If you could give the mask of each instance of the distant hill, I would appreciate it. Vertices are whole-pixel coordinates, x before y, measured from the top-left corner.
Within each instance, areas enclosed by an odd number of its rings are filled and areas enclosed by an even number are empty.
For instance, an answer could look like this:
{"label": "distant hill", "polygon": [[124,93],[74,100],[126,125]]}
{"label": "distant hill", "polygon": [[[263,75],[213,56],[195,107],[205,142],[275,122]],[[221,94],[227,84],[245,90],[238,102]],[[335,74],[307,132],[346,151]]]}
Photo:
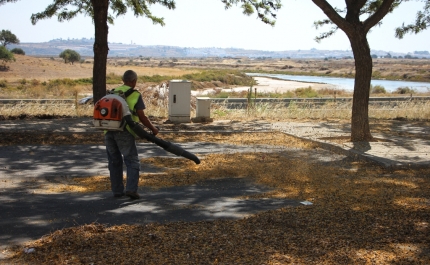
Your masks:
{"label": "distant hill", "polygon": [[[109,52],[108,57],[157,57],[161,58],[165,57],[170,58],[174,57],[183,58],[192,57],[190,58],[207,57],[237,57],[260,58],[328,58],[347,58],[353,56],[351,50],[319,50],[315,49],[307,50],[267,51],[261,50],[248,50],[237,48],[217,48],[213,47],[201,48],[154,45],[152,46],[146,46],[134,44],[109,43]],[[94,39],[89,39],[84,38],[80,39],[55,39],[48,42],[38,43],[22,43],[18,45],[9,45],[9,49],[16,48],[20,48],[24,50],[26,55],[39,56],[50,56],[57,57],[64,49],[71,49],[77,51],[81,56],[88,57],[93,57],[93,47]],[[430,58],[429,51],[417,51],[409,53],[400,53],[372,50],[372,54],[379,57],[390,56],[394,57],[403,56],[413,56],[419,58]]]}

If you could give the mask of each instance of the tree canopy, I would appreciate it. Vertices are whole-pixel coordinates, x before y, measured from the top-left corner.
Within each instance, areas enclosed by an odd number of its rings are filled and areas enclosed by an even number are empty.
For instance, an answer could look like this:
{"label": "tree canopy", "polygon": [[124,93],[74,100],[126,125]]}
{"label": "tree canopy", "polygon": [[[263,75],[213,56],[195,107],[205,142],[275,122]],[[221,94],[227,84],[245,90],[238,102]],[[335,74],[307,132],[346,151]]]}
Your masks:
{"label": "tree canopy", "polygon": [[15,61],[15,58],[12,52],[9,51],[6,47],[2,46],[0,46],[0,59],[3,63],[2,68],[6,68],[6,63],[8,63],[10,61]]}
{"label": "tree canopy", "polygon": [[[340,28],[346,35],[350,42],[355,62],[355,76],[353,102],[351,120],[351,141],[368,141],[373,138],[370,132],[369,123],[368,107],[373,64],[370,47],[366,36],[373,27],[382,23],[382,19],[396,8],[403,2],[410,0],[344,0],[344,7],[333,7],[327,0],[312,0],[312,2],[322,10],[328,19],[314,22],[316,28],[329,25],[331,28],[314,39],[318,42],[335,34]],[[245,14],[250,14],[249,7],[255,7],[261,16],[269,15],[276,20],[276,15],[272,11],[276,12],[277,8],[281,1],[265,1],[263,0],[259,3],[253,0],[222,0],[228,9],[232,4],[237,4],[241,3]],[[426,29],[429,24],[429,0],[420,0],[427,3],[423,11],[418,11],[415,24],[404,26],[396,31],[397,37],[402,37],[404,33],[411,31],[417,33],[422,30]],[[273,25],[274,21],[264,20],[268,23]]]}
{"label": "tree canopy", "polygon": [[70,49],[67,49],[65,50],[59,54],[59,57],[63,59],[64,59],[65,63],[69,63],[70,62],[72,64],[77,61],[80,61],[81,57],[79,53],[75,51]]}
{"label": "tree canopy", "polygon": [[411,24],[406,25],[403,23],[401,27],[396,28],[395,36],[400,39],[401,39],[405,36],[404,35],[408,33],[412,33],[417,34],[425,30],[429,27],[430,27],[430,1],[428,0],[424,0],[424,2],[426,2],[422,11],[421,10],[417,12],[416,19],[414,23],[409,23]]}
{"label": "tree canopy", "polygon": [[[77,0],[73,1],[67,0],[53,0],[53,3],[46,7],[44,11],[32,15],[31,20],[33,24],[37,23],[39,20],[49,18],[56,16],[59,22],[70,20],[80,14],[88,15],[92,18],[95,30],[95,41],[93,46],[94,54],[93,77],[93,92],[94,102],[103,97],[106,92],[106,69],[108,49],[108,23],[113,24],[116,17],[123,15],[130,11],[137,17],[142,16],[151,19],[154,24],[164,25],[164,19],[154,16],[150,10],[150,5],[159,4],[170,9],[175,9],[175,1],[173,0],[82,0]],[[12,0],[0,0],[0,1],[14,1]]]}
{"label": "tree canopy", "polygon": [[16,36],[17,35],[13,34],[10,30],[2,30],[0,33],[0,42],[2,46],[6,47],[6,45],[11,44],[19,44],[20,41],[19,40]]}

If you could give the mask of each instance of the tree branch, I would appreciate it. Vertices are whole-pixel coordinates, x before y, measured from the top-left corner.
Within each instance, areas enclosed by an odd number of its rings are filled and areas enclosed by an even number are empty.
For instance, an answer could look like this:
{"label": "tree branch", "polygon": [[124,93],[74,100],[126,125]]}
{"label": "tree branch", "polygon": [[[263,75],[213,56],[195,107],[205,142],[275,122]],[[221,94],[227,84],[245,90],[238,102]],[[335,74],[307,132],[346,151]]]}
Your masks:
{"label": "tree branch", "polygon": [[326,15],[329,19],[341,29],[346,32],[350,26],[345,19],[340,16],[336,11],[327,1],[323,0],[312,0]]}
{"label": "tree branch", "polygon": [[398,0],[383,0],[382,4],[381,5],[376,11],[376,12],[363,22],[364,28],[367,33],[368,31],[382,20],[386,14],[393,10],[393,3]]}
{"label": "tree branch", "polygon": [[19,1],[17,0],[0,0],[0,5],[7,3],[11,3]]}

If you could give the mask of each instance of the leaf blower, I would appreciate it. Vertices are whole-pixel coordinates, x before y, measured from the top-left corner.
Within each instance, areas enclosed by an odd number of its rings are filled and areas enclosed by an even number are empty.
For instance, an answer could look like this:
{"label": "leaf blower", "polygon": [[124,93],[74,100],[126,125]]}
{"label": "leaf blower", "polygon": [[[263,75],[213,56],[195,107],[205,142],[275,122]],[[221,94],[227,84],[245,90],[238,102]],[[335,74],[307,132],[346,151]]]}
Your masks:
{"label": "leaf blower", "polygon": [[97,129],[111,131],[123,131],[126,125],[138,136],[143,139],[145,139],[161,147],[165,150],[178,156],[181,156],[193,161],[197,164],[200,164],[200,160],[197,156],[185,150],[179,146],[168,141],[163,140],[148,132],[138,123],[132,120],[131,113],[125,100],[122,96],[115,94],[108,94],[97,102],[94,107],[94,127]]}

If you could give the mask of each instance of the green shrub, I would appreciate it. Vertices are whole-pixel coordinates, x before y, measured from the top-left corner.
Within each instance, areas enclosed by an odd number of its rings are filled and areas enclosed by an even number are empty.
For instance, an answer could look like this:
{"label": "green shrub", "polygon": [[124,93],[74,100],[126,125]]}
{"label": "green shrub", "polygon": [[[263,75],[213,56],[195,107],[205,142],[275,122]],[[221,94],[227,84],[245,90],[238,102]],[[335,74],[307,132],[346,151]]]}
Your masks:
{"label": "green shrub", "polygon": [[31,81],[31,85],[33,86],[37,86],[40,85],[40,81],[36,79],[32,79]]}
{"label": "green shrub", "polygon": [[14,54],[8,50],[8,49],[3,46],[0,45],[0,60],[3,61],[3,68],[5,68],[7,63],[10,61],[15,61]]}
{"label": "green shrub", "polygon": [[377,85],[375,86],[371,85],[370,88],[370,93],[373,94],[385,94],[386,92],[385,88],[383,86]]}
{"label": "green shrub", "polygon": [[0,80],[0,88],[6,88],[8,84],[6,83],[8,83],[7,80],[3,79],[4,80]]}
{"label": "green shrub", "polygon": [[372,73],[372,77],[376,78],[380,78],[381,76],[381,72],[379,71],[373,71]]}
{"label": "green shrub", "polygon": [[239,71],[223,70],[208,70],[197,73],[182,75],[182,79],[191,80],[199,82],[204,82],[219,81],[225,84],[232,85],[248,86],[254,84],[254,81],[252,77],[246,75],[246,74]]}
{"label": "green shrub", "polygon": [[415,90],[408,87],[400,87],[396,89],[393,93],[398,94],[415,94],[416,92]]}
{"label": "green shrub", "polygon": [[91,84],[93,83],[93,79],[92,77],[90,78],[82,78],[75,80],[77,84],[81,84],[82,85],[87,84]]}
{"label": "green shrub", "polygon": [[65,79],[61,79],[49,80],[49,81],[47,85],[47,88],[50,89],[52,88],[61,86],[72,87],[76,85],[76,81],[69,78],[63,78]]}
{"label": "green shrub", "polygon": [[306,88],[297,88],[295,91],[295,93],[298,97],[309,98],[317,97],[318,95],[318,93],[310,86]]}
{"label": "green shrub", "polygon": [[25,55],[25,53],[23,49],[19,48],[15,48],[10,51],[15,54]]}

